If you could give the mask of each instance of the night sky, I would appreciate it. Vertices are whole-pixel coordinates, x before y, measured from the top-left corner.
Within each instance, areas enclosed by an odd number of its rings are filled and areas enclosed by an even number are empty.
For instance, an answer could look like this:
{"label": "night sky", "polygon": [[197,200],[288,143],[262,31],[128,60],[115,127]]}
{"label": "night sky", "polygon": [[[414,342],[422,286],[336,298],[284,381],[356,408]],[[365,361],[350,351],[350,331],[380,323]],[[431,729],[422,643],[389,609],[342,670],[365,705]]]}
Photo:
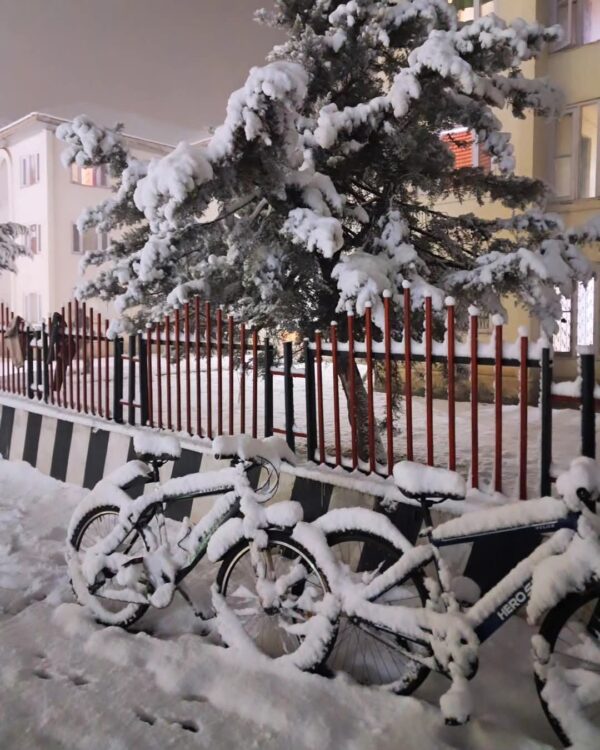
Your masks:
{"label": "night sky", "polygon": [[268,0],[0,0],[0,123],[5,124],[34,110],[67,117],[83,112],[109,125],[117,118],[125,122],[127,132],[170,142],[201,135],[222,121],[229,93],[243,84],[249,67],[263,63],[266,53],[283,37],[251,20],[255,8],[270,4]]}

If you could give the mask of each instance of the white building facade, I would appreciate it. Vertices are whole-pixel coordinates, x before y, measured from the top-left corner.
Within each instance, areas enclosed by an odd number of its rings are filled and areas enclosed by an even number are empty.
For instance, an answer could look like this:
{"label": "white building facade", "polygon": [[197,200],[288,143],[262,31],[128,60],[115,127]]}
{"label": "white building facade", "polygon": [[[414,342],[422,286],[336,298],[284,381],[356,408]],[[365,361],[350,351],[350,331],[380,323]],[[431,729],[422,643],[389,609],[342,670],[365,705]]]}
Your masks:
{"label": "white building facade", "polygon": [[[67,169],[62,165],[60,156],[64,146],[56,137],[55,130],[64,120],[50,115],[33,113],[0,129],[0,222],[12,221],[26,226],[29,230],[27,240],[34,254],[33,259],[25,258],[18,259],[18,272],[14,274],[6,272],[0,275],[0,300],[14,312],[32,323],[46,318],[72,299],[74,287],[78,278],[80,261],[84,251],[106,244],[107,238],[92,231],[80,236],[75,225],[83,209],[97,204],[110,195],[109,177],[103,168],[82,169],[75,167]],[[131,136],[124,136],[129,148],[137,157],[146,159],[159,158],[172,149],[169,145]],[[96,306],[99,312],[109,313],[107,304]]]}

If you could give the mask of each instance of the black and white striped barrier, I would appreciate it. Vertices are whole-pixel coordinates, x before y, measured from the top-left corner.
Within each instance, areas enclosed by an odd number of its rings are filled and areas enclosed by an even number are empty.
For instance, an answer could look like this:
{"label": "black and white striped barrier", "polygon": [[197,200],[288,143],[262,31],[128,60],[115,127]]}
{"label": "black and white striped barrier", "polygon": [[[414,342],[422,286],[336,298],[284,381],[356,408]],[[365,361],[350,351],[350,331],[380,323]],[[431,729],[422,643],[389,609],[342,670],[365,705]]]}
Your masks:
{"label": "black and white striped barrier", "polygon": [[[0,400],[0,453],[4,459],[25,461],[55,479],[91,489],[102,478],[129,460],[134,459],[133,434],[140,429],[108,422],[86,415],[66,413],[47,405],[1,395]],[[279,488],[272,502],[282,499],[292,499],[302,504],[305,520],[311,521],[333,508],[362,506],[383,510],[410,541],[415,541],[421,524],[420,508],[399,502],[391,513],[383,509],[382,502],[383,496],[390,493],[379,482],[363,481],[339,471],[325,471],[308,467],[289,467],[285,464],[281,471]],[[535,540],[526,532],[519,538],[520,533],[511,535],[511,547],[507,550],[506,543],[494,538],[454,548],[462,560],[465,574],[475,579],[484,590],[488,589],[530,551]],[[161,470],[161,481],[201,471],[208,471],[228,465],[228,461],[216,461],[211,452],[210,441],[182,437],[182,452],[179,460],[167,464]],[[189,515],[193,522],[207,512],[206,499],[174,503],[168,514],[177,520]],[[140,483],[129,491],[134,496],[152,490],[152,485]],[[365,486],[364,492],[356,486]]]}

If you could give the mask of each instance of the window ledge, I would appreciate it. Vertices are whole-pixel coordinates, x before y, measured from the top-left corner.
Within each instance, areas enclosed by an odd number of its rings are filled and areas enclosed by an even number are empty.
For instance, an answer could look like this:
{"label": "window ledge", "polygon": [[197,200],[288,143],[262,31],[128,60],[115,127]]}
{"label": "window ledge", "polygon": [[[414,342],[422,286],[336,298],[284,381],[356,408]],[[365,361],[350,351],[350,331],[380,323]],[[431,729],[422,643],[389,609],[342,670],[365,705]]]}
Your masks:
{"label": "window ledge", "polygon": [[566,198],[556,199],[548,203],[549,210],[558,210],[562,208],[567,208],[573,211],[596,210],[600,209],[600,196],[590,198],[582,198],[576,199]]}

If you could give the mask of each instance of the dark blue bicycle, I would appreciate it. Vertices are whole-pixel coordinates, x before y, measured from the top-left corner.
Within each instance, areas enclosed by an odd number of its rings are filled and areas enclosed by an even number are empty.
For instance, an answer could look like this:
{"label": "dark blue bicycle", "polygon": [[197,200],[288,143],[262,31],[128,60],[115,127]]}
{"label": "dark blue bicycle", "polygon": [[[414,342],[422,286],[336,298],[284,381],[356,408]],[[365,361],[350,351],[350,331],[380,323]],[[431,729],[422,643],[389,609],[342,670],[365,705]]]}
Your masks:
{"label": "dark blue bicycle", "polygon": [[[468,682],[477,671],[479,647],[526,604],[529,622],[540,626],[532,641],[534,675],[543,710],[563,743],[577,742],[579,747],[600,748],[600,522],[594,511],[600,483],[595,462],[579,458],[557,483],[562,499],[547,498],[520,502],[463,515],[434,527],[431,514],[432,507],[447,500],[462,500],[465,496],[465,482],[454,472],[403,462],[395,466],[394,479],[402,494],[421,505],[425,526],[418,545],[411,545],[383,515],[364,510],[334,510],[317,521],[337,557],[338,575],[328,572],[333,591],[340,597],[343,616],[329,663],[332,668],[346,671],[361,683],[385,686],[403,695],[415,691],[432,669],[449,677],[452,685],[439,702],[448,723],[463,723],[470,715]],[[504,536],[510,545],[511,535],[527,529],[540,533],[540,544],[484,595],[476,598],[465,589],[466,580],[453,578],[444,559],[443,549],[491,537]]]}

